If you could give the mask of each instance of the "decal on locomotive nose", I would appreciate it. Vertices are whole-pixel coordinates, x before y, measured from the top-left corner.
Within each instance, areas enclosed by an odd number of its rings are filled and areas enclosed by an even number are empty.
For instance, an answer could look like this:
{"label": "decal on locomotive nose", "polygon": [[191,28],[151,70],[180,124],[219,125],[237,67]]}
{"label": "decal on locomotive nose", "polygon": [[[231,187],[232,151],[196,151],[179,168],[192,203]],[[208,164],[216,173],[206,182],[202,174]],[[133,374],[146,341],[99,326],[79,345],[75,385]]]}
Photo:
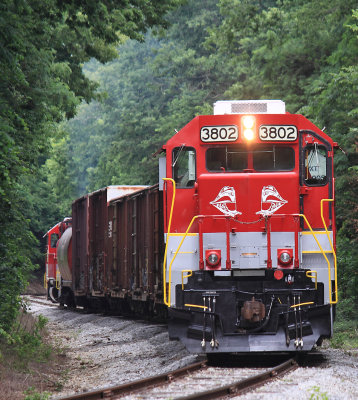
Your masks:
{"label": "decal on locomotive nose", "polygon": [[[260,214],[265,217],[266,216],[271,215],[288,202],[287,200],[283,199],[274,186],[270,185],[262,187],[261,200],[261,210],[256,213],[256,214]],[[265,207],[265,206],[269,205],[269,208]]]}
{"label": "decal on locomotive nose", "polygon": [[[236,209],[236,194],[234,188],[229,186],[224,186],[220,191],[214,200],[209,203],[215,207],[224,214],[233,217],[237,215],[241,215],[242,213]],[[229,205],[231,206],[229,209]]]}

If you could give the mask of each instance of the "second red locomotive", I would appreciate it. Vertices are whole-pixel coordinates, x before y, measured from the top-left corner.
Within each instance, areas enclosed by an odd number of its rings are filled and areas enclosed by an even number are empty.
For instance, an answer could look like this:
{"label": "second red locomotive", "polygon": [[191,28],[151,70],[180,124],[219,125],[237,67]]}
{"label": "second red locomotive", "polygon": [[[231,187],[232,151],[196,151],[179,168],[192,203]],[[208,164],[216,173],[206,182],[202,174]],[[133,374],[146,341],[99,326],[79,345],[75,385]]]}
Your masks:
{"label": "second red locomotive", "polygon": [[196,117],[169,140],[162,148],[159,160],[160,180],[157,186],[137,188],[131,194],[120,194],[111,201],[107,196],[109,187],[74,201],[72,212],[72,268],[59,265],[63,280],[62,303],[115,311],[120,313],[169,314],[169,334],[172,339],[180,339],[190,351],[195,353],[287,351],[310,350],[324,338],[332,336],[334,307],[338,300],[335,236],[333,149],[336,145],[330,137],[301,115],[287,113],[283,101],[225,101],[214,103],[214,115]]}

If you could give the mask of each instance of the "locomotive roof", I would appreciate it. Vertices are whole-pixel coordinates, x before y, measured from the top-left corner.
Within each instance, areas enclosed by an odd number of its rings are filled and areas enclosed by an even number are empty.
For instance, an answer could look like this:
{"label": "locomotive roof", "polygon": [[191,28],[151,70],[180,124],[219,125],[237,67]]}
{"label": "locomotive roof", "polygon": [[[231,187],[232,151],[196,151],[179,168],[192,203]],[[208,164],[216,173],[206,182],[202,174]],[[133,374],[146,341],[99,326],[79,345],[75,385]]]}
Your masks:
{"label": "locomotive roof", "polygon": [[[241,125],[241,119],[244,114],[220,114],[222,115],[204,115],[198,116],[193,119],[168,140],[162,148],[164,150],[166,149],[167,145],[174,146],[185,144],[189,146],[197,146],[205,144],[200,139],[200,128],[206,126],[218,126],[231,125],[231,124],[239,126]],[[284,114],[245,114],[246,115],[253,115],[261,122],[265,121],[266,124],[279,125],[295,125],[299,131],[302,130],[312,131],[317,133],[334,147],[338,146],[329,136],[301,114],[292,114],[287,112]]]}

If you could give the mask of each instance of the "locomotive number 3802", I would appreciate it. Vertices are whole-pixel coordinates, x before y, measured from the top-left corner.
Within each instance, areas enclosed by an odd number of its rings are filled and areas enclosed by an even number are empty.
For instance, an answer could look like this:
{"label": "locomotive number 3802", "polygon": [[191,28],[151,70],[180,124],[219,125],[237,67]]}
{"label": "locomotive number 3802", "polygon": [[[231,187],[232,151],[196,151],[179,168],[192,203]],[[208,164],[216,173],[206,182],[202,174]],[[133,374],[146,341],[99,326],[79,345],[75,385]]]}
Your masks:
{"label": "locomotive number 3802", "polygon": [[282,141],[295,141],[297,138],[297,128],[294,126],[265,125],[261,125],[259,129],[259,136],[261,140],[270,141],[270,140],[275,141],[277,140]]}
{"label": "locomotive number 3802", "polygon": [[238,130],[237,126],[233,125],[227,126],[206,126],[202,127],[200,132],[201,136],[201,140],[204,142],[217,142],[228,141],[226,142],[235,141],[238,139]]}

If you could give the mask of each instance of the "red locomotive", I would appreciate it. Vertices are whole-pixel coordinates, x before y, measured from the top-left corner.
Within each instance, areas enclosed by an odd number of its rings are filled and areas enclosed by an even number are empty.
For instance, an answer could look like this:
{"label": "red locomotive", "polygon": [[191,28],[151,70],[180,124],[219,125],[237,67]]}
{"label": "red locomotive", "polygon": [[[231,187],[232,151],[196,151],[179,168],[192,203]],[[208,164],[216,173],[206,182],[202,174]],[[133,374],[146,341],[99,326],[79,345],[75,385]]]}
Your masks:
{"label": "red locomotive", "polygon": [[57,247],[60,239],[66,230],[71,227],[71,218],[65,218],[63,221],[58,223],[49,230],[44,236],[45,238],[47,235],[47,247],[46,268],[44,278],[44,285],[47,290],[47,297],[53,302],[58,302],[59,292],[61,288],[61,277],[58,266],[58,251]]}
{"label": "red locomotive", "polygon": [[132,312],[152,315],[169,312],[169,334],[172,339],[180,339],[192,353],[285,351],[310,350],[324,338],[332,336],[334,307],[338,300],[335,236],[333,149],[336,145],[331,138],[302,116],[287,113],[283,101],[262,101],[221,101],[214,104],[214,115],[196,117],[163,145],[159,164],[160,176],[159,185],[143,188],[109,201],[106,197],[107,189],[87,195],[73,203],[72,273],[71,280],[67,280],[67,295],[60,298],[63,303],[101,309],[110,309],[122,313]]}

